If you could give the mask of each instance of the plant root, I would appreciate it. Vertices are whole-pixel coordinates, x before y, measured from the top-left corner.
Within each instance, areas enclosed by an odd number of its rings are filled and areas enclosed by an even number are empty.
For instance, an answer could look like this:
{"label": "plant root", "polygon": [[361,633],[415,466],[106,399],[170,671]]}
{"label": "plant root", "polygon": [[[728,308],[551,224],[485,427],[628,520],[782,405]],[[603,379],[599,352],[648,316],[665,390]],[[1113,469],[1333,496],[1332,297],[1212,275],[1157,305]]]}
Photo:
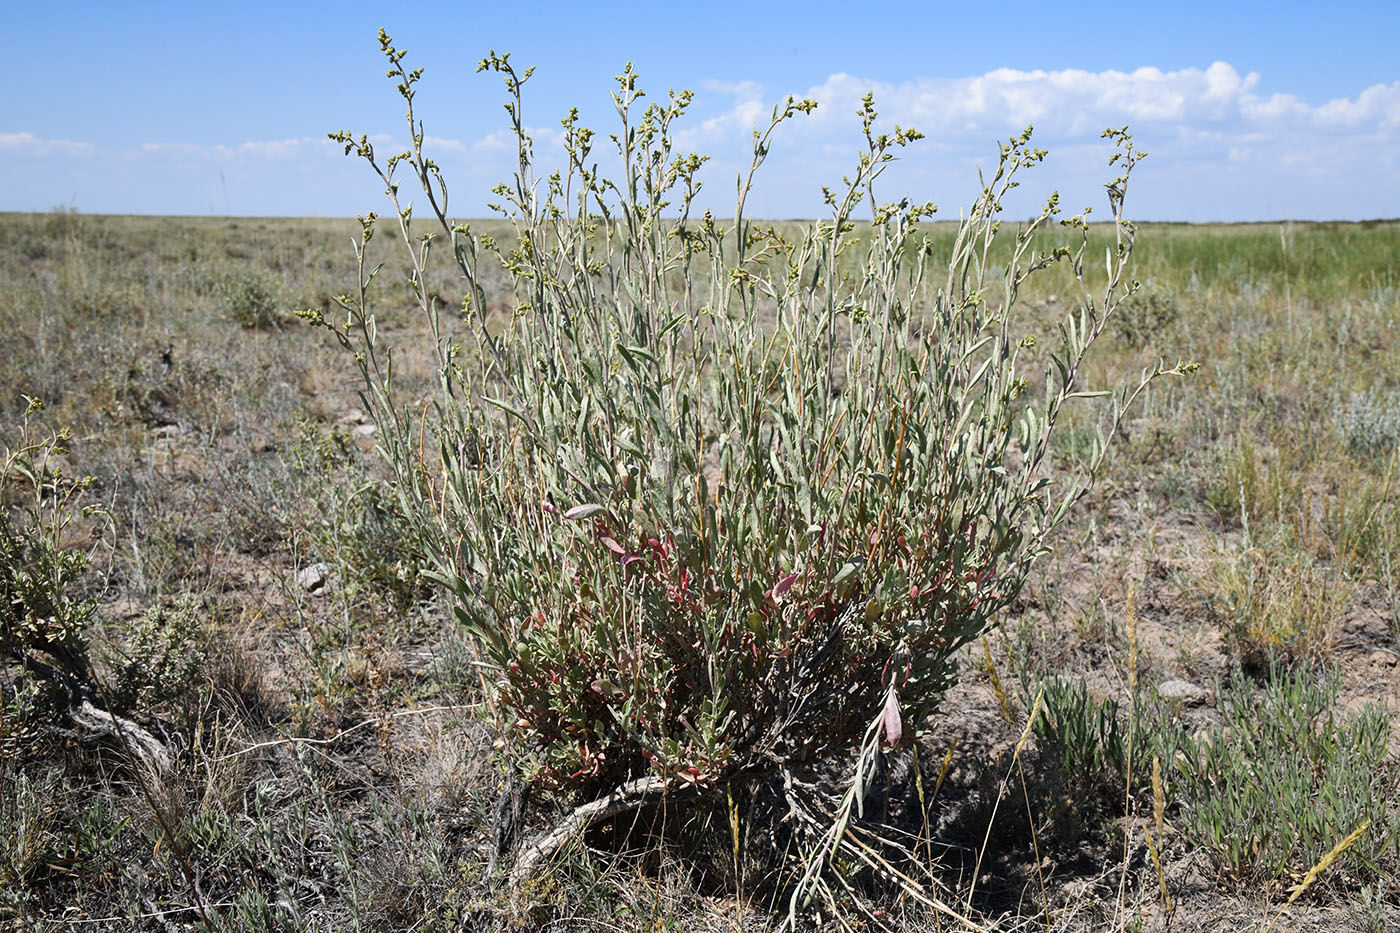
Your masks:
{"label": "plant root", "polygon": [[155,776],[160,776],[169,772],[173,764],[170,753],[162,742],[134,721],[99,708],[89,700],[84,699],[71,710],[70,715],[75,724],[90,733],[109,737],[125,748]]}
{"label": "plant root", "polygon": [[596,823],[619,814],[636,810],[663,797],[668,792],[669,784],[658,776],[647,776],[624,783],[605,796],[576,807],[556,827],[537,839],[521,851],[509,876],[510,884],[517,885],[531,877],[540,865],[554,855],[563,845]]}

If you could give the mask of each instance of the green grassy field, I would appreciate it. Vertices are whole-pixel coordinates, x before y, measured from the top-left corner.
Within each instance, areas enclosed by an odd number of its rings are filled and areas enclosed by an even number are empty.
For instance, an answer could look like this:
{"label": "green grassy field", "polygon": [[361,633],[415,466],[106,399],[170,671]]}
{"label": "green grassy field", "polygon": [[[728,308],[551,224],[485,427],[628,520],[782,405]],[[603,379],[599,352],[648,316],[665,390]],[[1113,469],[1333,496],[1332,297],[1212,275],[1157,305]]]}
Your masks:
{"label": "green grassy field", "polygon": [[[93,555],[73,592],[94,605],[85,627],[104,706],[157,737],[174,760],[159,782],[134,765],[123,735],[68,721],[44,679],[13,650],[0,661],[0,927],[18,929],[769,929],[782,921],[781,880],[762,842],[781,824],[773,800],[607,826],[566,850],[555,869],[518,890],[502,884],[492,841],[502,783],[473,656],[421,569],[383,479],[355,377],[338,347],[293,316],[352,289],[354,221],[85,216],[0,215],[0,445],[8,453],[49,427],[72,435],[40,468],[93,479],[82,500],[103,510],[70,526],[59,552]],[[1276,929],[1395,930],[1400,918],[1400,764],[1400,406],[1400,222],[1356,224],[1143,225],[1136,234],[1134,274],[1143,284],[1096,348],[1088,383],[1116,385],[1163,357],[1201,362],[1192,378],[1155,385],[1124,430],[1090,505],[1061,535],[1008,619],[960,657],[961,679],[911,751],[889,755],[879,796],[890,825],[908,831],[928,884],[924,900],[869,878],[856,856],[836,867],[884,918],[906,929],[1260,929],[1282,909]],[[433,379],[402,258],[381,247],[380,329],[396,345],[404,397],[424,395]],[[1043,335],[1072,297],[1073,278],[1054,269],[1025,297],[1023,328]],[[1072,421],[1054,452],[1066,469],[1085,453],[1088,420]],[[546,826],[564,802],[538,794],[521,819]],[[484,275],[491,315],[510,307],[503,272]],[[17,474],[0,486],[0,506],[21,514],[27,488]],[[26,424],[27,397],[45,404]],[[454,282],[441,255],[437,282]]]}

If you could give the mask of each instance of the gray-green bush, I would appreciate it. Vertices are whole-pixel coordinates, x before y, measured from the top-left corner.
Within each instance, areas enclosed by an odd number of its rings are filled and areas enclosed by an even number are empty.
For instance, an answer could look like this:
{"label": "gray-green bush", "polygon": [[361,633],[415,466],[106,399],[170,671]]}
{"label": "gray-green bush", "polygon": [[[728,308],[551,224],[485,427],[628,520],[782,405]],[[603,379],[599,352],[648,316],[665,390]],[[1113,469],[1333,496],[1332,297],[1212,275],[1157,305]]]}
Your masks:
{"label": "gray-green bush", "polygon": [[1350,451],[1360,457],[1372,458],[1392,455],[1400,444],[1400,392],[1384,393],[1373,388],[1362,392],[1353,392],[1344,407],[1339,399],[1334,409],[1334,417],[1338,432]]}
{"label": "gray-green bush", "polygon": [[219,284],[217,291],[225,312],[238,324],[251,328],[268,328],[278,326],[282,317],[281,296],[281,283],[268,273],[258,268],[230,275]]}
{"label": "gray-green bush", "polygon": [[1042,682],[1043,711],[1033,724],[1041,753],[1064,780],[1064,793],[1083,796],[1081,803],[1102,805],[1109,796],[1121,807],[1125,785],[1140,791],[1150,790],[1153,759],[1171,766],[1179,736],[1166,720],[1160,707],[1143,691],[1130,711],[1114,699],[1093,696],[1083,682],[1054,677]]}
{"label": "gray-green bush", "polygon": [[[1085,391],[1082,362],[1126,293],[1133,229],[1121,213],[1128,176],[1141,156],[1124,130],[1105,131],[1122,174],[1107,186],[1116,233],[1099,294],[1091,297],[1084,215],[1062,221],[1078,236],[1078,247],[1040,251],[1037,234],[1059,215],[1057,197],[1014,235],[1002,229],[1003,198],[1044,155],[1026,132],[1002,145],[998,164],[967,209],[949,254],[938,254],[920,226],[932,204],[877,199],[876,182],[900,149],[921,138],[913,128],[879,129],[873,100],[862,103],[863,142],[853,172],[826,196],[831,215],[792,235],[750,220],[744,205],[780,126],[817,105],[789,97],[757,131],[730,225],[692,211],[704,158],[675,150],[673,129],[692,99],[687,91],[648,105],[629,65],[614,91],[621,179],[597,175],[594,133],[566,117],[562,170],[542,173],[522,116],[522,88],[530,75],[494,53],[479,66],[504,77],[519,169],[494,191],[516,237],[501,244],[449,219],[448,191],[412,108],[420,74],[382,32],[381,45],[409,110],[411,147],[383,158],[366,137],[332,134],[383,180],[412,272],[410,280],[434,336],[441,392],[427,406],[395,394],[392,353],[377,330],[365,247],[381,224],[364,217],[356,293],[337,300],[344,322],[307,312],[354,351],[383,450],[434,571],[480,651],[510,756],[532,782],[610,796],[577,812],[586,821],[670,789],[728,786],[881,740],[896,745],[934,709],[954,677],[953,652],[981,633],[1015,597],[1051,532],[1085,493],[1123,411],[1154,378],[1191,367],[1158,365],[1122,391]],[[1015,310],[1026,279],[1057,262],[1071,265],[1081,296],[1043,356]],[[1051,480],[1051,441],[1064,408],[1082,396],[1106,400],[1084,472]],[[436,248],[450,249],[464,281],[467,332],[447,334],[427,268]],[[489,253],[513,275],[511,296],[487,296],[476,270]],[[403,172],[423,191],[416,210],[399,192]],[[852,222],[858,205],[872,211],[868,228]]]}
{"label": "gray-green bush", "polygon": [[1114,319],[1114,332],[1128,344],[1135,347],[1152,344],[1179,319],[1181,310],[1177,299],[1161,288],[1149,284],[1124,301],[1123,307]]}
{"label": "gray-green bush", "polygon": [[1345,721],[1336,717],[1337,683],[1334,677],[1319,681],[1305,666],[1289,670],[1275,669],[1262,688],[1241,677],[1219,697],[1222,722],[1202,735],[1183,738],[1175,787],[1182,807],[1180,827],[1192,845],[1205,852],[1222,877],[1231,883],[1293,885],[1349,834],[1366,824],[1366,831],[1332,871],[1332,875],[1374,880],[1388,877],[1400,856],[1400,830],[1390,806],[1397,788],[1397,771],[1385,762],[1391,719],[1382,707],[1373,703]]}
{"label": "gray-green bush", "polygon": [[97,609],[97,600],[85,583],[95,540],[100,538],[107,521],[100,507],[83,501],[92,479],[67,476],[61,466],[68,433],[42,430],[37,422],[44,406],[29,398],[18,443],[0,453],[0,654],[64,692],[71,703],[86,695],[90,679],[89,626]]}

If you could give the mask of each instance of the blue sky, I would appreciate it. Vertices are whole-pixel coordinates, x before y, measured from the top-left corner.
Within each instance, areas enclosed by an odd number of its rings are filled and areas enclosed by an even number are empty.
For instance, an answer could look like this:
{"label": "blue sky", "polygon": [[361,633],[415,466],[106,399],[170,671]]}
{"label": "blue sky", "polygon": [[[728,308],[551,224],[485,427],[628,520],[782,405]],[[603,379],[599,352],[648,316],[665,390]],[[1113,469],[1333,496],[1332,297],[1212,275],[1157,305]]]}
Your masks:
{"label": "blue sky", "polygon": [[552,164],[551,141],[569,105],[597,130],[611,130],[610,78],[631,60],[655,97],[671,86],[697,92],[681,143],[711,156],[702,203],[722,214],[732,207],[735,172],[745,157],[753,124],[787,93],[818,98],[821,108],[779,135],[750,207],[771,218],[820,214],[820,185],[836,183],[853,162],[860,134],[854,105],[871,89],[884,116],[929,134],[890,172],[882,197],[907,192],[955,217],[1001,140],[1031,121],[1051,157],[1025,185],[1025,209],[1055,186],[1068,206],[1103,209],[1104,125],[1130,123],[1148,158],[1129,196],[1129,214],[1144,219],[1205,221],[1400,217],[1400,1],[1320,5],[1277,3],[1010,4],[999,14],[969,3],[648,4],[522,3],[236,4],[30,4],[7,10],[9,44],[0,64],[6,103],[0,109],[0,210],[44,210],[67,204],[85,212],[350,216],[382,206],[376,180],[323,137],[339,128],[402,140],[401,103],[385,76],[374,34],[382,25],[425,71],[419,108],[462,215],[485,216],[488,189],[509,172],[499,78],[473,72],[480,57],[492,47],[539,69],[527,87],[526,122],[536,130],[541,165]]}

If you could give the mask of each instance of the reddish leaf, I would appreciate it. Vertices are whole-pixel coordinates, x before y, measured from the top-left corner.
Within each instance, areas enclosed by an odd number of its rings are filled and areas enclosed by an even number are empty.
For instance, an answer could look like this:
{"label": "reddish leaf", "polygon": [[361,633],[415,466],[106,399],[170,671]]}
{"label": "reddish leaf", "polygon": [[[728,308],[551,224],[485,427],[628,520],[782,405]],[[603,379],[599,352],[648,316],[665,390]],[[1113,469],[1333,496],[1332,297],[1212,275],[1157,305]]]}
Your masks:
{"label": "reddish leaf", "polygon": [[619,543],[611,537],[605,536],[601,538],[602,543],[610,550],[619,555],[626,555],[626,549]]}
{"label": "reddish leaf", "polygon": [[792,573],[781,578],[773,588],[772,593],[775,600],[780,599],[790,591],[797,579],[798,574]]}

